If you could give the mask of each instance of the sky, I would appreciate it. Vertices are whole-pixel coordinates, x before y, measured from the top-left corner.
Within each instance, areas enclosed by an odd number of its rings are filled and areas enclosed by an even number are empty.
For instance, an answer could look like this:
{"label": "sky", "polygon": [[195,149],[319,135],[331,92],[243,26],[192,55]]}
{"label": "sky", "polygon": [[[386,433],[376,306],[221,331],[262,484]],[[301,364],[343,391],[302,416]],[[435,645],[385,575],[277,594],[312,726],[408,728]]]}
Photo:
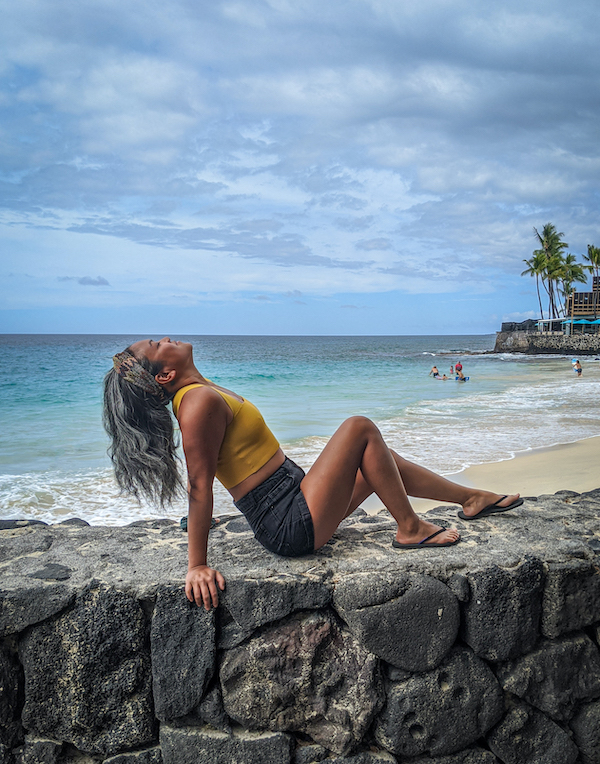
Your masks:
{"label": "sky", "polygon": [[598,48],[600,6],[596,0],[509,0],[492,3],[479,0],[243,0],[142,0],[1,0],[0,61],[0,333],[278,334],[483,334],[499,330],[501,321],[536,317],[535,282],[520,275],[536,246],[533,229],[552,221],[579,260],[589,244],[600,246],[600,58]]}

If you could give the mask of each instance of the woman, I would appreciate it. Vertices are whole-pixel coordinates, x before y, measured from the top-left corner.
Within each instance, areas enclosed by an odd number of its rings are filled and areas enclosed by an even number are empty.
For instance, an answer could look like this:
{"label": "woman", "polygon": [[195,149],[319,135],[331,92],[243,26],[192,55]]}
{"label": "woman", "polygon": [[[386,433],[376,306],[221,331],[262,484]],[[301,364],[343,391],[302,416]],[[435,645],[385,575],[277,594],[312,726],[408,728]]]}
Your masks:
{"label": "woman", "polygon": [[194,364],[191,344],[163,339],[159,341],[142,340],[113,357],[114,367],[105,377],[104,424],[112,440],[109,451],[120,488],[138,497],[142,493],[162,503],[172,500],[181,488],[176,456],[172,419],[166,405],[171,401],[179,423],[187,465],[189,505],[188,526],[189,563],[185,589],[188,599],[208,609],[218,604],[218,588],[225,589],[224,576],[207,565],[207,543],[213,508],[212,484],[216,475],[250,523],[258,540],[269,550],[290,557],[313,552],[326,544],[342,520],[353,512],[368,496],[375,492],[399,525],[393,546],[400,549],[422,549],[429,546],[452,546],[461,539],[456,529],[441,528],[416,516],[406,494],[462,504],[464,520],[504,511],[522,504],[518,495],[506,496],[464,488],[400,457],[386,446],[377,427],[365,417],[351,417],[339,427],[307,474],[285,456],[257,409],[247,400],[203,377]]}

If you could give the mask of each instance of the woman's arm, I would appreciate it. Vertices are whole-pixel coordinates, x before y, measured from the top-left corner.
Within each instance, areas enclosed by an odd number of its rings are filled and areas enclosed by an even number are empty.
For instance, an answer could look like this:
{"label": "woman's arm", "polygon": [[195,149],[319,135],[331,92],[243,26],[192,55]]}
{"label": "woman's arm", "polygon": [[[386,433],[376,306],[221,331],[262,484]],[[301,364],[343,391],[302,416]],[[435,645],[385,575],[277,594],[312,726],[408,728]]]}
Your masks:
{"label": "woman's arm", "polygon": [[179,410],[179,421],[188,471],[189,489],[188,534],[188,570],[185,589],[187,598],[199,606],[203,604],[207,610],[218,605],[218,587],[223,590],[226,582],[221,574],[207,565],[207,544],[213,509],[213,483],[216,472],[218,456],[227,426],[232,416],[231,411],[221,396],[209,387],[188,391]]}

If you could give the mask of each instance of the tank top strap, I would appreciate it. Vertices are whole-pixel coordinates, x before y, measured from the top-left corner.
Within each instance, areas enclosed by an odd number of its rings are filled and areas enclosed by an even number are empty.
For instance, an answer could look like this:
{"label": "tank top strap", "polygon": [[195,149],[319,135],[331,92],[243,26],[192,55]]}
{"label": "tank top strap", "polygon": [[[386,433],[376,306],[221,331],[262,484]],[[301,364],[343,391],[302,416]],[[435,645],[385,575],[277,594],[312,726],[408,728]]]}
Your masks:
{"label": "tank top strap", "polygon": [[200,387],[205,386],[200,383],[192,383],[181,388],[176,392],[172,400],[172,406],[174,415],[177,416],[178,410],[182,399],[186,392],[191,389]]}

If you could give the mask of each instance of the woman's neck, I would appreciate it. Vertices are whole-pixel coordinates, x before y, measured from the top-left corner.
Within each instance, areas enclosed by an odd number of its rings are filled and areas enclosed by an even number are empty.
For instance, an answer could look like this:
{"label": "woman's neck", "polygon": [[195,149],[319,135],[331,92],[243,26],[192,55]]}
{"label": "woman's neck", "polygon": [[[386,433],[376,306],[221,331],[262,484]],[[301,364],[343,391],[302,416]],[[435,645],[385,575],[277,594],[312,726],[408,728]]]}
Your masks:
{"label": "woman's neck", "polygon": [[175,379],[167,387],[169,394],[173,395],[180,389],[191,384],[201,384],[205,385],[208,384],[208,380],[194,367],[188,369],[177,375]]}

